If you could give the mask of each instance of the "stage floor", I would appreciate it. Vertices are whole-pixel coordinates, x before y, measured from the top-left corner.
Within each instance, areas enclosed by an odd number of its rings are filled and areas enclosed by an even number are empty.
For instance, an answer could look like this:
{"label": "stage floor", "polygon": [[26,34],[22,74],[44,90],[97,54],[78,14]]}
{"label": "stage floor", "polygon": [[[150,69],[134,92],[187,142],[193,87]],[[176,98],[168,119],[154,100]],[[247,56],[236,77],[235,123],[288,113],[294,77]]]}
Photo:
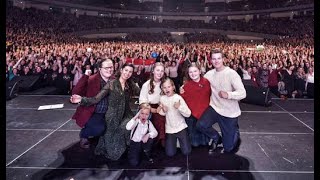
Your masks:
{"label": "stage floor", "polygon": [[[180,151],[174,158],[166,157],[163,150],[157,148],[154,152],[154,164],[144,162],[135,168],[130,167],[124,157],[115,163],[100,156],[93,155],[94,147],[86,150],[79,147],[79,133],[80,129],[71,118],[77,106],[69,103],[69,96],[41,95],[21,95],[6,102],[6,175],[8,180],[46,179],[67,180],[126,179],[170,179],[189,180],[193,179],[246,180],[272,180],[276,179],[301,180],[309,180],[314,179],[314,101],[309,99],[292,99],[286,100],[272,99],[273,104],[270,108],[240,103],[242,112],[239,122],[242,143],[238,152],[234,155],[219,153],[209,154],[206,147],[193,148],[190,156],[183,156]],[[60,109],[38,111],[38,106],[64,103],[64,108]],[[137,108],[133,102],[132,107]]]}

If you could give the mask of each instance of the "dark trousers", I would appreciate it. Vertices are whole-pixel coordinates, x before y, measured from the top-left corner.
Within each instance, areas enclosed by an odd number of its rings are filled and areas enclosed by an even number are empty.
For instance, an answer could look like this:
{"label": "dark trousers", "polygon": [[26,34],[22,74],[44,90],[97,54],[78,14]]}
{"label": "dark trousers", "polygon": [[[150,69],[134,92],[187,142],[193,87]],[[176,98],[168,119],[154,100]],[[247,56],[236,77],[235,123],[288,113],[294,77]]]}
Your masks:
{"label": "dark trousers", "polygon": [[81,129],[80,134],[80,138],[87,138],[91,136],[98,136],[102,135],[105,130],[106,123],[105,122],[105,114],[103,113],[93,113],[93,114],[85,125],[85,127]]}
{"label": "dark trousers", "polygon": [[128,153],[128,157],[129,163],[133,166],[137,166],[139,163],[141,158],[140,158],[142,150],[145,154],[145,155],[150,157],[151,155],[152,143],[153,145],[154,139],[149,138],[147,142],[146,143],[140,142],[135,142],[131,140],[130,143]]}
{"label": "dark trousers", "polygon": [[310,98],[314,98],[314,83],[308,83],[307,86],[307,96]]}
{"label": "dark trousers", "polygon": [[165,145],[166,155],[169,156],[173,156],[176,154],[177,148],[177,140],[179,140],[180,147],[182,152],[184,155],[188,155],[191,151],[191,146],[189,138],[187,132],[187,128],[184,129],[177,133],[171,134],[166,133],[166,147]]}
{"label": "dark trousers", "polygon": [[211,106],[209,106],[200,118],[196,125],[197,128],[202,132],[212,139],[216,143],[217,143],[220,135],[219,134],[212,126],[213,124],[218,123],[221,130],[222,135],[222,139],[224,150],[224,151],[229,152],[233,150],[235,148],[238,141],[240,137],[238,122],[238,118],[231,118],[222,116],[215,111]]}

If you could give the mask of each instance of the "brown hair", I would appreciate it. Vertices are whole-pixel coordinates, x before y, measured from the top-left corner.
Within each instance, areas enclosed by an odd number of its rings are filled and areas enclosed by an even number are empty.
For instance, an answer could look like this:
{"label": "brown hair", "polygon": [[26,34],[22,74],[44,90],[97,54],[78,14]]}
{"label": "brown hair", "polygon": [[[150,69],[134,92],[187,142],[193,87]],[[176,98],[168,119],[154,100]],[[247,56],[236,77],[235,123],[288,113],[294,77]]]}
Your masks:
{"label": "brown hair", "polygon": [[223,58],[224,56],[224,55],[222,51],[220,49],[216,48],[212,50],[211,53],[211,57],[213,53],[214,54],[220,53],[222,56]]}
{"label": "brown hair", "polygon": [[[155,88],[153,81],[154,83],[154,69],[158,66],[162,66],[165,70],[165,68],[164,64],[160,62],[156,62],[154,65],[154,66],[151,73],[150,74],[150,89],[148,93],[151,94],[155,93],[154,92],[154,88]],[[162,82],[166,77],[166,76],[165,72],[163,76],[160,80]]]}
{"label": "brown hair", "polygon": [[195,68],[199,69],[200,73],[200,78],[202,76],[201,73],[201,71],[200,64],[196,63],[191,63],[191,65],[190,63],[186,72],[185,71],[185,76],[186,80],[191,80],[190,76],[189,75],[189,68],[192,67],[197,67]]}

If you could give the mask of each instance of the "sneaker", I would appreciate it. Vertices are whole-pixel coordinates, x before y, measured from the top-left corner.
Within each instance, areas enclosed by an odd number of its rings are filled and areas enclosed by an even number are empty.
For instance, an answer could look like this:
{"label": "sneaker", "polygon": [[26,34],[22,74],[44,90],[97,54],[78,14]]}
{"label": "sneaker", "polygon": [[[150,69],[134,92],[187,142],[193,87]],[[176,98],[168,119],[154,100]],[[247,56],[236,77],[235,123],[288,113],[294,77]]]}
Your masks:
{"label": "sneaker", "polygon": [[210,153],[214,152],[217,148],[219,144],[222,144],[222,139],[219,135],[219,138],[217,142],[212,141],[212,143],[210,147],[209,148],[209,153]]}
{"label": "sneaker", "polygon": [[90,148],[90,143],[88,139],[86,138],[80,138],[80,146],[81,148],[86,149]]}

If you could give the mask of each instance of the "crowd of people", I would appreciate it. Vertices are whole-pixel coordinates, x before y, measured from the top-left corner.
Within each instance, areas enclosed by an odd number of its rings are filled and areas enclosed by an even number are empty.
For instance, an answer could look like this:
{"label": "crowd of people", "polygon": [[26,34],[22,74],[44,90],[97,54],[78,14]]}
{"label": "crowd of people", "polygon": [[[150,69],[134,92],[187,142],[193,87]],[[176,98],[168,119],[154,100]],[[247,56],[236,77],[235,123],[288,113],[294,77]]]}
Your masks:
{"label": "crowd of people", "polygon": [[[151,150],[154,145],[164,148],[166,155],[170,157],[176,155],[178,145],[184,155],[190,154],[193,147],[210,144],[209,153],[215,151],[221,143],[225,153],[235,153],[241,142],[238,121],[241,112],[238,102],[248,95],[242,81],[247,80],[261,88],[269,88],[275,95],[285,98],[293,98],[314,97],[314,54],[312,18],[308,17],[299,18],[286,24],[284,20],[278,20],[267,22],[273,25],[269,27],[275,34],[284,35],[279,39],[256,41],[238,41],[230,40],[226,36],[206,33],[185,34],[186,43],[174,43],[168,33],[129,33],[127,37],[116,41],[100,40],[84,40],[73,33],[88,28],[99,28],[95,24],[102,27],[109,27],[109,21],[104,23],[104,19],[87,17],[93,24],[82,18],[78,18],[72,15],[60,16],[50,12],[43,13],[39,10],[21,10],[11,7],[7,20],[6,35],[7,40],[6,59],[6,77],[9,82],[20,76],[39,75],[39,87],[55,86],[58,94],[71,95],[70,102],[79,104],[73,117],[80,128],[80,147],[90,148],[90,137],[100,137],[94,153],[112,160],[119,160],[127,151],[130,164],[136,166],[141,160],[141,151],[145,154],[149,162],[153,162]],[[139,96],[139,110],[137,114],[132,111],[128,101],[134,96]],[[222,131],[221,135],[211,126],[217,123]],[[115,27],[121,26],[117,20],[112,21]],[[277,25],[278,21],[283,22],[287,27]],[[255,27],[249,22],[247,29]],[[268,29],[267,24],[260,29]],[[290,29],[291,25],[297,28]],[[197,102],[193,99],[197,96]]]}
{"label": "crowd of people", "polygon": [[100,0],[58,0],[60,1],[77,4],[90,5],[115,9],[125,10],[144,11],[148,11],[159,12],[161,6],[164,12],[203,12],[206,6],[208,7],[210,12],[222,12],[231,11],[256,10],[278,8],[289,7],[293,6],[311,4],[315,2],[311,0],[267,0],[258,2],[254,0],[248,0],[244,2],[242,1],[234,1],[212,2],[208,2],[204,3],[203,1],[199,0],[187,1],[183,2],[178,0],[165,1],[161,2],[153,2],[145,1],[141,2],[137,0],[136,1],[128,0],[120,0],[122,1],[114,0],[108,1],[108,4]]}
{"label": "crowd of people", "polygon": [[239,31],[261,33],[285,36],[295,37],[304,35],[313,36],[314,32],[314,20],[313,15],[306,14],[296,15],[291,20],[289,17],[277,18],[273,18],[262,15],[247,22],[244,20],[229,20],[226,16],[215,18],[215,17],[208,23],[204,22],[204,20],[170,20],[164,19],[160,22],[151,18],[124,18],[101,16],[78,15],[79,17],[70,13],[64,13],[50,10],[46,11],[33,8],[25,9],[23,10],[17,7],[8,6],[6,24],[12,33],[17,33],[19,30],[21,33],[36,34],[43,36],[53,35],[53,39],[61,39],[61,41],[69,42],[68,39],[75,39],[73,33],[81,31],[96,31],[101,29],[116,28],[169,28],[195,28]]}

